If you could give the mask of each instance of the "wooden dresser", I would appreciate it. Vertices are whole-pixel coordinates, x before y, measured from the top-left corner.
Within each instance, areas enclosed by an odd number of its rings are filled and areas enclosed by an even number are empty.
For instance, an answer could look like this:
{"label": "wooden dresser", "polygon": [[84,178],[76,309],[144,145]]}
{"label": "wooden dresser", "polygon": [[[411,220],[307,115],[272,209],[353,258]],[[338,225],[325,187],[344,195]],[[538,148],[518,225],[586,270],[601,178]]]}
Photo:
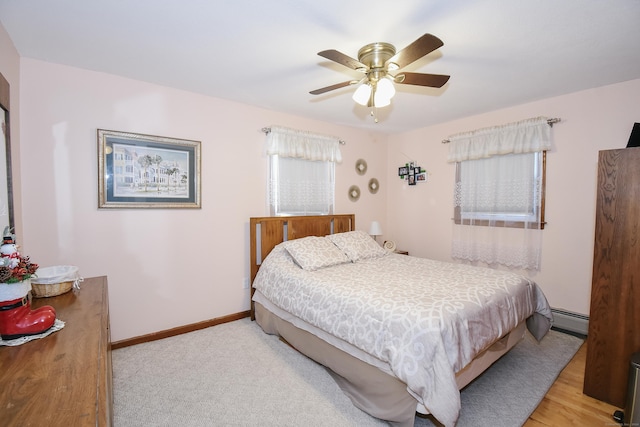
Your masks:
{"label": "wooden dresser", "polygon": [[10,426],[110,426],[112,422],[112,375],[107,284],[107,277],[96,277],[83,280],[80,291],[72,291],[56,297],[33,299],[33,307],[51,305],[56,309],[57,318],[65,322],[64,328],[44,338],[28,342],[16,347],[0,346],[0,424]]}
{"label": "wooden dresser", "polygon": [[585,394],[621,408],[625,407],[631,354],[640,351],[640,147],[623,149],[599,151],[595,238],[591,298],[584,389]]}

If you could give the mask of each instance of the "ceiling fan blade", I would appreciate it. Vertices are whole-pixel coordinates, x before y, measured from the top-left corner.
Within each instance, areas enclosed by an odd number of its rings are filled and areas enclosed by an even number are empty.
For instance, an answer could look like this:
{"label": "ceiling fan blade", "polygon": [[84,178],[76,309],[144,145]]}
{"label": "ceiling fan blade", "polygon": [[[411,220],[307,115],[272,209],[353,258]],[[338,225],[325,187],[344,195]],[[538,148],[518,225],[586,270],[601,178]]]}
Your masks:
{"label": "ceiling fan blade", "polygon": [[363,64],[357,60],[346,55],[336,50],[326,50],[318,53],[318,55],[354,70],[364,72],[367,70],[367,65]]}
{"label": "ceiling fan blade", "polygon": [[358,81],[356,80],[351,80],[318,89],[311,91],[310,90],[310,94],[317,95],[324,93],[347,86],[358,83]]}
{"label": "ceiling fan blade", "polygon": [[401,69],[442,46],[444,43],[439,38],[428,33],[426,33],[390,58],[386,62],[387,67],[391,64],[396,64],[397,69]]}
{"label": "ceiling fan blade", "polygon": [[450,77],[449,75],[429,74],[406,72],[397,75],[394,79],[395,83],[432,87],[439,88],[446,84]]}

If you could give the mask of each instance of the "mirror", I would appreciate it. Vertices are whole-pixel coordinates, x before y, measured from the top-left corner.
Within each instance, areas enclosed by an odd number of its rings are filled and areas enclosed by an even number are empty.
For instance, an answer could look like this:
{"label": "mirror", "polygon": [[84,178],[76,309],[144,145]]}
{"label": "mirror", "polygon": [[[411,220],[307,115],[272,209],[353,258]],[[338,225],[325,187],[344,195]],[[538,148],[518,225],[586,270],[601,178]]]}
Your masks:
{"label": "mirror", "polygon": [[12,185],[11,162],[10,127],[10,88],[8,82],[0,72],[0,125],[1,129],[0,136],[0,233],[7,225],[13,230],[15,226],[14,219]]}

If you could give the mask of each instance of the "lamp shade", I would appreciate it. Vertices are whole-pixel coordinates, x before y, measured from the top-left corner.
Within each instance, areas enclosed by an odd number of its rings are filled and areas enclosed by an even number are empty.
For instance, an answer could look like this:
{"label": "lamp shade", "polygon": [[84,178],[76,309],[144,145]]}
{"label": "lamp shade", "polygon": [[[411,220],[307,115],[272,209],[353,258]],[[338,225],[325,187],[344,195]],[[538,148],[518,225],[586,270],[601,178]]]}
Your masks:
{"label": "lamp shade", "polygon": [[375,89],[374,98],[374,106],[377,108],[381,108],[390,105],[391,99],[395,94],[395,88],[392,82],[388,77],[384,77],[378,81]]}
{"label": "lamp shade", "polygon": [[393,83],[391,79],[387,77],[383,77],[385,78],[380,79],[377,84],[376,93],[385,98],[391,99],[395,95],[396,91]]}
{"label": "lamp shade", "polygon": [[376,91],[375,95],[374,96],[374,105],[376,108],[380,108],[388,106],[391,102],[391,98],[387,98],[381,95]]}
{"label": "lamp shade", "polygon": [[379,236],[383,234],[382,231],[382,229],[379,222],[377,221],[373,221],[371,224],[368,234],[372,236]]}
{"label": "lamp shade", "polygon": [[361,105],[366,106],[370,98],[372,87],[367,83],[362,84],[357,88],[352,97],[355,102]]}

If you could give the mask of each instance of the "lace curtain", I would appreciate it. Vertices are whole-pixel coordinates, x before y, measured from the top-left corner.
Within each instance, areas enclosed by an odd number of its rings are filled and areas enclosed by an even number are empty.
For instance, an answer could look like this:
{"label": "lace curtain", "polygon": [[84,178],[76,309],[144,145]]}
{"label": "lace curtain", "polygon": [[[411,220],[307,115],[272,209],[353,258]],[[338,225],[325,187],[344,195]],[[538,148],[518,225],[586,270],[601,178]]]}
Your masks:
{"label": "lace curtain", "polygon": [[546,118],[540,117],[509,124],[451,136],[448,161],[457,163],[454,215],[456,222],[453,227],[452,257],[456,259],[529,270],[539,270],[542,244],[542,210],[543,176],[542,153],[551,147],[550,127]]}
{"label": "lace curtain", "polygon": [[337,138],[281,127],[272,127],[267,136],[267,153],[270,158],[268,198],[271,215],[321,215],[333,213],[335,194],[335,163],[341,162],[342,158],[339,146],[340,142]]}

